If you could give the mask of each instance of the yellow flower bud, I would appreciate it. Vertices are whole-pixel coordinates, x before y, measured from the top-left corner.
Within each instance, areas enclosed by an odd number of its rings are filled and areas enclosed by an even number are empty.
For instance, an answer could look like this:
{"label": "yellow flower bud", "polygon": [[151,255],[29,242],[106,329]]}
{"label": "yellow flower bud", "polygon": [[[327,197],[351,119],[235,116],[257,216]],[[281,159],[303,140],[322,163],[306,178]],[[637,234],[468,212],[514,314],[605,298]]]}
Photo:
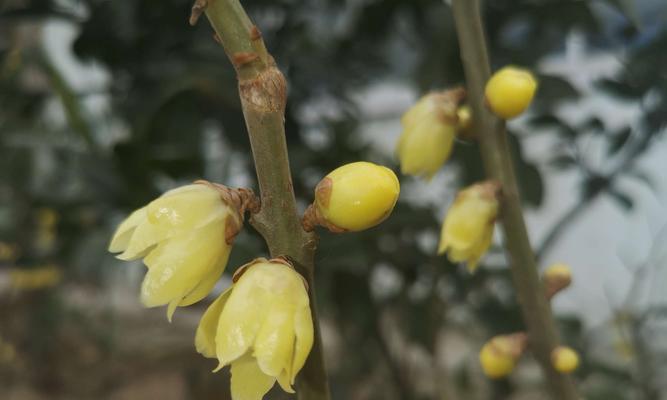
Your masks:
{"label": "yellow flower bud", "polygon": [[235,283],[210,306],[203,316],[196,333],[195,344],[198,352],[206,357],[218,359],[219,365],[214,372],[231,364],[231,385],[232,399],[247,400],[261,400],[277,381],[284,391],[294,393],[292,388],[297,374],[303,366],[313,345],[314,331],[308,295],[304,279],[288,263],[281,259],[270,260],[258,259],[243,267],[235,276]]}
{"label": "yellow flower bud", "polygon": [[457,113],[458,123],[457,128],[459,135],[467,138],[471,138],[473,136],[471,131],[473,122],[472,117],[472,111],[469,105],[465,105],[458,108]]}
{"label": "yellow flower bud", "polygon": [[572,274],[571,269],[568,265],[561,263],[557,263],[552,265],[545,270],[543,279],[547,298],[551,299],[554,295],[569,286],[572,280]]}
{"label": "yellow flower bud", "polygon": [[438,254],[448,253],[448,258],[453,262],[466,262],[469,270],[473,273],[479,261],[489,248],[492,241],[494,225],[498,210],[497,194],[500,186],[495,182],[488,181],[473,185],[459,192],[453,204],[447,213],[442,228]]}
{"label": "yellow flower bud", "polygon": [[464,91],[460,88],[447,91],[430,93],[424,96],[402,116],[401,121],[403,129],[397,145],[397,154],[399,158],[403,174],[418,176],[430,179],[445,162],[449,158],[455,137],[458,119],[457,114],[457,108],[464,95]]}
{"label": "yellow flower bud", "polygon": [[496,379],[504,377],[510,374],[514,368],[526,345],[526,335],[522,332],[517,334],[497,336],[488,341],[482,348],[479,355],[480,362],[485,375],[491,378]]}
{"label": "yellow flower bud", "polygon": [[577,352],[571,348],[566,346],[560,346],[553,350],[551,356],[553,365],[556,370],[561,373],[567,374],[572,372],[578,368],[579,362],[579,357]]}
{"label": "yellow flower bud", "polygon": [[326,227],[333,232],[360,231],[376,226],[387,218],[393,209],[398,198],[400,190],[400,184],[395,174],[388,168],[367,162],[356,162],[341,166],[327,175],[316,187],[314,204],[308,209],[304,218],[304,226],[305,230],[311,230],[318,224]]}
{"label": "yellow flower bud", "polygon": [[109,246],[110,252],[122,252],[117,258],[126,260],[142,258],[148,270],[141,287],[141,301],[147,307],[168,305],[167,316],[170,321],[176,307],[191,305],[206,297],[221,275],[226,265],[234,237],[242,225],[244,207],[233,202],[239,197],[231,196],[232,190],[221,186],[197,183],[172,190],[132,214],[120,224]]}
{"label": "yellow flower bud", "polygon": [[537,82],[533,75],[527,70],[511,66],[507,66],[496,72],[487,83],[485,91],[486,101],[491,111],[501,118],[506,119],[514,118],[524,112],[529,106],[537,88]]}

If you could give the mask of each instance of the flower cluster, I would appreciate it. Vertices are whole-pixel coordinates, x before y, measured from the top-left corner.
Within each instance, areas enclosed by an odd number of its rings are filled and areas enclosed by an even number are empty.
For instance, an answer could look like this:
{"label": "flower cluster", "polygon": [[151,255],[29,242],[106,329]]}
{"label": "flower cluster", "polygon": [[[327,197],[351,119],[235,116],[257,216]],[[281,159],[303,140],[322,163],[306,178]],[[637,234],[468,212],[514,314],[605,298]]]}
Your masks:
{"label": "flower cluster", "polygon": [[[307,282],[284,257],[269,260],[259,258],[239,268],[234,275],[233,284],[214,301],[203,315],[195,336],[196,350],[204,356],[218,359],[219,365],[215,371],[231,365],[231,391],[233,400],[260,400],[277,382],[284,391],[292,393],[296,376],[304,365],[313,345],[314,333]],[[235,237],[242,227],[245,211],[258,212],[260,204],[252,192],[246,189],[231,189],[222,185],[200,181],[170,191],[134,212],[119,225],[109,245],[109,251],[117,253],[120,260],[142,259],[148,270],[141,286],[141,302],[148,307],[168,305],[167,316],[170,322],[176,308],[191,305],[207,297],[225,269]],[[398,180],[391,170],[371,163],[359,162],[342,166],[328,174],[317,187],[315,200],[304,217],[303,228],[314,229],[315,225],[321,225],[337,232],[358,231],[375,226],[387,218],[396,203],[400,189]]]}

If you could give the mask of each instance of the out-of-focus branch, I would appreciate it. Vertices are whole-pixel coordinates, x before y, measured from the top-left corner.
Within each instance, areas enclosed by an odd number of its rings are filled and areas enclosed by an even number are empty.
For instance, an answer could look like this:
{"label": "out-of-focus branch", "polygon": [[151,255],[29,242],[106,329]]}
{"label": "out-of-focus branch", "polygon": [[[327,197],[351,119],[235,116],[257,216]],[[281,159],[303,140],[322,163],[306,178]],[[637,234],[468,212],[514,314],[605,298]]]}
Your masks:
{"label": "out-of-focus branch", "polygon": [[314,294],[314,253],[317,241],[316,235],[303,231],[297,210],[290,172],[284,126],[284,114],[286,102],[286,80],[267,50],[259,30],[248,17],[239,0],[196,0],[189,23],[194,24],[204,12],[216,32],[216,39],[224,48],[237,73],[241,102],[250,140],[260,189],[261,209],[251,217],[250,222],[265,239],[272,257],[287,256],[292,260],[296,268],[308,281],[311,307],[315,329],[315,341],[310,355],[304,367],[297,376],[296,389],[298,398],[310,400],[329,400],[329,389],[325,371],[320,330],[316,310],[316,302]]}
{"label": "out-of-focus branch", "polygon": [[553,398],[559,400],[577,400],[578,396],[571,378],[554,370],[551,361],[551,352],[559,343],[558,335],[552,315],[550,306],[546,298],[538,275],[536,261],[529,239],[523,216],[516,178],[504,123],[489,112],[484,105],[484,87],[490,76],[490,68],[484,32],[482,25],[479,0],[453,0],[453,8],[468,88],[468,100],[473,111],[475,128],[479,135],[479,144],[486,173],[489,178],[497,181],[502,185],[500,222],[504,232],[505,246],[511,268],[514,285],[529,334],[530,346],[540,364],[551,387]]}

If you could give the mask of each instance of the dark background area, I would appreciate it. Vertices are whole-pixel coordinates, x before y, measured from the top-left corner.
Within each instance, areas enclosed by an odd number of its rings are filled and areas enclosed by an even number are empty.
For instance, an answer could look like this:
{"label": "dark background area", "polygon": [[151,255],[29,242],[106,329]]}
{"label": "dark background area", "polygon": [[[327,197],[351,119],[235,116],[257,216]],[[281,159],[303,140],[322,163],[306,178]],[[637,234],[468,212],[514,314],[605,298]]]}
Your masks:
{"label": "dark background area", "polygon": [[[239,102],[234,72],[204,20],[192,28],[186,23],[191,3],[179,0],[1,0],[0,5],[0,399],[227,399],[227,373],[209,374],[214,365],[194,352],[194,328],[208,301],[177,312],[174,324],[167,324],[163,310],[143,310],[136,299],[143,266],[118,263],[105,249],[115,225],[128,213],[172,187],[203,178],[230,185],[255,186],[254,172]],[[404,192],[391,218],[377,228],[356,234],[336,235],[322,232],[317,261],[317,287],[333,398],[339,399],[540,399],[544,389],[535,363],[527,355],[511,378],[494,382],[483,377],[476,358],[480,346],[491,336],[523,329],[503,254],[496,247],[475,276],[434,253],[442,212],[458,188],[483,177],[477,151],[470,143],[459,143],[445,168],[447,177],[425,184],[400,175]],[[494,69],[509,63],[535,69],[541,86],[530,114],[510,126],[523,198],[528,209],[539,212],[549,197],[573,200],[574,206],[541,229],[543,241],[533,240],[544,257],[567,232],[570,224],[594,209],[601,198],[609,200],[617,212],[636,214],[637,192],[661,191],[664,172],[641,160],[661,145],[667,119],[667,5],[660,1],[495,0],[485,2],[486,26]],[[302,207],[312,200],[313,185],[329,171],[348,161],[371,160],[398,169],[392,154],[378,150],[367,137],[369,125],[381,118],[394,123],[385,141],[395,141],[402,106],[380,95],[359,96],[390,81],[415,94],[464,82],[450,6],[436,0],[248,0],[243,2],[289,82],[286,128],[295,188]],[[578,315],[559,313],[564,342],[580,351],[583,363],[575,376],[587,399],[667,399],[665,303],[635,301],[647,292],[641,281],[649,271],[664,270],[664,258],[648,257],[631,270],[632,281],[606,323],[592,327]],[[621,59],[622,69],[595,77],[595,68],[580,73],[594,78],[593,92],[582,93],[574,81],[544,69],[544,60],[564,58],[574,34],[589,58],[608,53]],[[97,83],[72,83],[67,65],[56,60],[49,46],[68,37],[49,36],[48,24],[61,24],[75,33],[70,47],[77,61],[103,76]],[[637,109],[637,119],[611,128],[604,113],[589,113],[574,120],[563,117],[562,105],[584,98]],[[267,250],[249,225],[236,241],[226,274]],[[548,157],[531,158],[525,138],[545,136]],[[567,192],[550,190],[548,175],[565,174],[576,184]],[[423,200],[435,184],[449,184],[439,206]],[[16,272],[43,271],[33,284],[19,283]],[[369,112],[379,106],[389,103],[386,112]],[[664,246],[665,236],[656,236],[656,247]],[[664,220],[664,212],[644,218]]]}

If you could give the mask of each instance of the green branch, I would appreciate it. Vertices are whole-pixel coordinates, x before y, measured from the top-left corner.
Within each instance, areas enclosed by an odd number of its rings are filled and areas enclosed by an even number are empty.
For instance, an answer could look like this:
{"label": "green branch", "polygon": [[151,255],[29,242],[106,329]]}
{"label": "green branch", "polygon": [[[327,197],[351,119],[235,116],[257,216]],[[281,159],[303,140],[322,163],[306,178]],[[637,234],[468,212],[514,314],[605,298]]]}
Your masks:
{"label": "green branch", "polygon": [[551,387],[553,398],[559,400],[576,400],[578,396],[571,378],[554,370],[551,361],[551,352],[560,343],[550,306],[545,296],[538,273],[535,257],[529,239],[522,212],[517,183],[504,122],[493,116],[484,105],[484,87],[490,76],[490,68],[484,32],[482,25],[479,0],[453,0],[453,9],[468,88],[468,98],[474,117],[475,131],[479,133],[479,144],[485,170],[489,178],[500,182],[502,186],[500,222],[504,232],[505,245],[515,287],[529,335],[530,347],[540,364]]}
{"label": "green branch", "polygon": [[250,140],[260,189],[261,209],[251,217],[250,222],[266,241],[272,257],[288,256],[302,275],[307,279],[310,288],[309,293],[315,331],[315,343],[306,364],[297,377],[296,388],[298,399],[329,400],[329,391],[323,358],[321,336],[317,317],[314,290],[314,253],[318,238],[313,234],[305,232],[301,226],[301,219],[298,213],[292,183],[284,127],[284,117],[287,84],[285,78],[267,51],[259,30],[251,21],[238,0],[196,0],[189,23],[194,24],[204,12],[216,32],[216,39],[220,42],[237,72],[241,102]]}

